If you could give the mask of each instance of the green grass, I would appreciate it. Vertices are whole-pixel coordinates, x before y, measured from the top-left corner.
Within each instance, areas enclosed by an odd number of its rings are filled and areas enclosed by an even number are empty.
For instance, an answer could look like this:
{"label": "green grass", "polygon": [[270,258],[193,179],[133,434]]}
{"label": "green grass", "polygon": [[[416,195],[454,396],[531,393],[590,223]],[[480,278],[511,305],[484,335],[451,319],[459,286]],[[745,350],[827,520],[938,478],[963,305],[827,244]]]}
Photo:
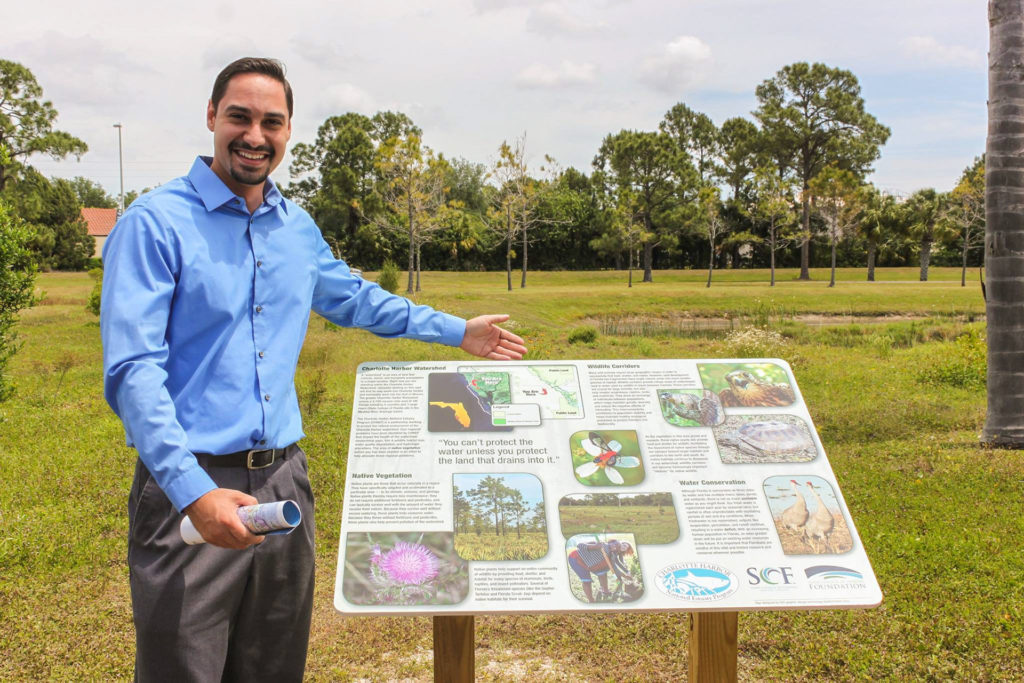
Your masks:
{"label": "green grass", "polygon": [[[600,333],[592,343],[569,345],[570,330],[607,319],[682,320],[691,315],[773,325],[767,350],[790,361],[886,598],[875,610],[743,613],[740,619],[740,675],[743,680],[1014,679],[1024,678],[1024,460],[1021,453],[980,449],[976,443],[985,410],[984,388],[956,378],[972,377],[978,361],[971,344],[956,340],[982,329],[983,303],[976,283],[961,289],[957,269],[932,269],[933,283],[916,283],[916,269],[879,270],[880,283],[863,283],[863,270],[841,271],[836,289],[827,289],[827,271],[802,284],[785,270],[776,289],[766,287],[764,271],[717,272],[710,291],[697,271],[655,272],[655,283],[625,288],[625,273],[531,273],[528,289],[506,292],[503,273],[424,274],[420,300],[463,315],[509,311],[536,358],[712,358],[730,353],[725,329],[684,336],[655,325],[645,337]],[[84,310],[92,282],[83,274],[43,274],[38,281],[48,298],[24,315],[19,330],[26,344],[10,366],[19,392],[0,412],[0,680],[105,680],[131,677],[133,644],[126,566],[126,501],[135,457],[102,397],[101,352],[97,320]],[[403,340],[382,343],[362,331],[333,329],[314,316],[297,378],[306,414],[306,441],[318,507],[318,585],[308,670],[310,680],[431,679],[431,626],[428,618],[341,618],[332,605],[355,366],[363,361],[462,359],[460,351]],[[686,672],[687,618],[681,614],[485,616],[476,619],[477,671],[482,680],[555,679],[590,680],[680,680]],[[786,322],[795,315],[893,316],[887,322],[835,327]]]}
{"label": "green grass", "polygon": [[633,533],[638,544],[664,544],[671,543],[678,539],[679,533],[676,511],[673,506],[651,506],[643,505],[618,507],[609,505],[559,505],[559,515],[562,536],[567,539],[577,534],[615,532],[626,532]]}

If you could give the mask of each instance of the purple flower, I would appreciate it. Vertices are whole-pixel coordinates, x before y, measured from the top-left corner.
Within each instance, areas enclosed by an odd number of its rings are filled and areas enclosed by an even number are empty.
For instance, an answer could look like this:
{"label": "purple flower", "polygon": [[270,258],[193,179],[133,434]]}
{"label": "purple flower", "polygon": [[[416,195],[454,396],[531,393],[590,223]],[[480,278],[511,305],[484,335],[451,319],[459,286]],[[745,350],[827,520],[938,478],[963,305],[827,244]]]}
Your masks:
{"label": "purple flower", "polygon": [[375,544],[371,551],[371,562],[378,565],[382,557],[381,549],[379,544]]}
{"label": "purple flower", "polygon": [[380,558],[378,564],[392,581],[405,584],[418,584],[433,578],[437,575],[439,562],[436,556],[424,545],[399,541],[394,547]]}

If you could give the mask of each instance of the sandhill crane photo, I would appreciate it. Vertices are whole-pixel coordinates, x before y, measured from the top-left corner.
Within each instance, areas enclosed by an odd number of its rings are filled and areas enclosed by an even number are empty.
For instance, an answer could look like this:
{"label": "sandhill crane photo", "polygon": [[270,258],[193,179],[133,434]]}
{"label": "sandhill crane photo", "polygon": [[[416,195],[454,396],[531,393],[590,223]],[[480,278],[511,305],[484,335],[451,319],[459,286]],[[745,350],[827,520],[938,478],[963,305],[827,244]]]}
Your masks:
{"label": "sandhill crane photo", "polygon": [[802,475],[798,477],[774,476],[765,480],[763,488],[769,504],[783,551],[787,555],[814,555],[846,553],[853,548],[852,536],[831,484],[821,477]]}

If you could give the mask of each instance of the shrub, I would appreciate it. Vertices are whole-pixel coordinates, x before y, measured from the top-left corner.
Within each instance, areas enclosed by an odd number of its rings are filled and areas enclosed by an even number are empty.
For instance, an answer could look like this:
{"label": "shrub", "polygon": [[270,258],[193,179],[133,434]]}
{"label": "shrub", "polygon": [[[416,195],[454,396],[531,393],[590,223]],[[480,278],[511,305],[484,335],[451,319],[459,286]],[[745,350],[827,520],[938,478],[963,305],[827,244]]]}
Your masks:
{"label": "shrub", "polygon": [[953,349],[951,353],[943,353],[936,362],[919,373],[919,379],[929,384],[944,384],[956,387],[977,389],[986,387],[987,371],[987,344],[985,338],[975,329],[970,329],[952,343]]}
{"label": "shrub", "polygon": [[85,309],[98,317],[100,314],[103,274],[103,270],[100,266],[99,268],[93,268],[88,271],[88,275],[94,282],[93,288],[91,292]]}
{"label": "shrub", "polygon": [[0,402],[9,397],[14,392],[9,379],[5,374],[6,365],[19,346],[14,329],[19,311],[33,305],[36,301],[33,290],[36,271],[36,265],[29,247],[34,234],[9,208],[5,203],[0,202]]}
{"label": "shrub", "polygon": [[780,333],[770,329],[759,327],[744,327],[728,334],[724,340],[727,351],[735,357],[746,357],[750,358],[761,357],[781,357],[787,344],[785,337]]}
{"label": "shrub", "polygon": [[377,284],[386,290],[392,293],[396,293],[399,286],[399,272],[396,264],[390,260],[386,260],[382,266],[377,278]]}
{"label": "shrub", "polygon": [[592,326],[583,326],[571,330],[568,336],[568,342],[571,344],[583,343],[588,344],[592,344],[597,341],[598,334],[597,330]]}

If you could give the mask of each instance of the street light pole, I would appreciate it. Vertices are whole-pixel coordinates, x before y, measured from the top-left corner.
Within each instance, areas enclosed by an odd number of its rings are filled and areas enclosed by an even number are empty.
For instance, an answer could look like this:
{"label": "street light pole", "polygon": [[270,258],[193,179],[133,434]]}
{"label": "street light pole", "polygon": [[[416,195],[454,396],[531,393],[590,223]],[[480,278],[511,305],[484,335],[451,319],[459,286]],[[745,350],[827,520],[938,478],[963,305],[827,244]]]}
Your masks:
{"label": "street light pole", "polygon": [[112,126],[118,129],[119,164],[120,180],[120,194],[118,216],[122,215],[124,211],[124,183],[123,162],[122,139],[122,130],[123,126],[120,122]]}

